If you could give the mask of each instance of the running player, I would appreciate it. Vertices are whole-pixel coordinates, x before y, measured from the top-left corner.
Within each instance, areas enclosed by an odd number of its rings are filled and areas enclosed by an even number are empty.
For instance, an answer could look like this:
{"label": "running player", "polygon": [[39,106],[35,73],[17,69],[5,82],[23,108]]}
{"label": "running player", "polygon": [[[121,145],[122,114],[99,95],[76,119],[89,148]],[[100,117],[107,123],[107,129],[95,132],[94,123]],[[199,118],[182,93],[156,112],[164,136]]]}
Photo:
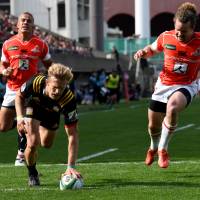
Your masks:
{"label": "running player", "polygon": [[[51,64],[51,58],[47,44],[38,37],[33,35],[34,25],[34,19],[31,13],[25,12],[19,16],[17,25],[18,31],[16,35],[5,41],[2,48],[2,52],[0,72],[3,76],[7,77],[7,81],[6,92],[2,104],[0,112],[0,131],[3,132],[7,131],[16,126],[14,121],[15,117],[15,107],[14,109],[16,92],[23,83],[29,79],[38,72],[38,63],[40,59],[43,62],[44,66],[48,68]],[[18,137],[18,151],[15,163],[16,166],[24,165],[24,152],[26,144],[26,139],[25,134],[19,132]]]}
{"label": "running player", "polygon": [[151,141],[150,147],[147,153],[146,159],[145,161],[146,165],[150,165],[154,162],[154,157],[158,152],[158,165],[162,168],[167,168],[169,164],[168,144],[177,126],[179,113],[187,107],[191,102],[193,98],[198,92],[197,76],[200,64],[200,33],[194,32],[197,19],[197,13],[196,6],[191,3],[188,2],[181,4],[176,13],[174,19],[175,29],[173,30],[164,32],[159,36],[155,42],[136,52],[134,57],[137,61],[140,58],[147,58],[164,51],[164,63],[163,68],[156,83],[154,92],[150,101],[148,112],[148,129]]}

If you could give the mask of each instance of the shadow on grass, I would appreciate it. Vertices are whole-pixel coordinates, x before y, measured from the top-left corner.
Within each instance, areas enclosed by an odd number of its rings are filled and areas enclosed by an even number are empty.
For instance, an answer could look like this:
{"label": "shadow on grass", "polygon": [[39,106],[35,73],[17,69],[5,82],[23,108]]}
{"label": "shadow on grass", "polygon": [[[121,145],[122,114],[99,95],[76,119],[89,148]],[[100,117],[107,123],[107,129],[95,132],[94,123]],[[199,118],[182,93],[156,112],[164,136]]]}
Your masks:
{"label": "shadow on grass", "polygon": [[198,188],[200,187],[200,183],[192,183],[184,181],[165,181],[167,180],[159,181],[132,181],[128,180],[114,179],[105,179],[101,181],[103,182],[99,182],[94,185],[85,185],[85,188],[93,188],[110,187],[122,187],[133,186],[137,186],[142,187],[140,186],[149,187],[181,187],[194,188]]}

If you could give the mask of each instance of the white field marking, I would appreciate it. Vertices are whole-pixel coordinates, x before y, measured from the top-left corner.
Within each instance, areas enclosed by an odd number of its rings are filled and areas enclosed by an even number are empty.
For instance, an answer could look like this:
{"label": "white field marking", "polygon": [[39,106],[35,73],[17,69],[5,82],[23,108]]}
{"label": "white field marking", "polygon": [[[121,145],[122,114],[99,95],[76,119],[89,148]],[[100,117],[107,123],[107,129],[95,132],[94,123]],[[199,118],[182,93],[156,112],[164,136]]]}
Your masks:
{"label": "white field marking", "polygon": [[115,108],[112,107],[111,109],[104,110],[101,112],[110,112],[115,111]]}
{"label": "white field marking", "polygon": [[[96,110],[85,112],[79,112],[79,115],[85,115],[93,113],[104,112],[112,112],[116,110],[115,108],[111,108],[111,109]],[[135,109],[136,108],[141,107],[141,105],[134,105],[130,106],[131,109]]]}
{"label": "white field marking", "polygon": [[[11,192],[26,191],[31,191],[31,188],[27,188],[29,187],[25,188],[8,188],[0,189],[1,192]],[[56,188],[48,188],[42,187],[38,187],[36,188],[35,189],[35,190],[44,191],[55,191],[60,190],[58,186],[57,190]]]}
{"label": "white field marking", "polygon": [[[142,165],[140,164],[144,165],[144,161],[136,161],[138,162],[134,161],[136,162],[107,162],[91,163],[78,163],[77,166],[87,166],[104,165]],[[170,161],[170,163],[175,164],[200,164],[200,160],[181,160],[177,161]],[[45,167],[63,166],[65,166],[67,165],[62,163],[48,164],[43,164],[38,163],[38,166]],[[13,165],[15,164],[12,163],[8,164],[0,163],[0,168],[19,168]]]}
{"label": "white field marking", "polygon": [[131,109],[135,109],[136,108],[141,107],[141,105],[134,105],[130,106]]}
{"label": "white field marking", "polygon": [[110,109],[99,110],[84,112],[79,112],[79,115],[85,115],[93,113],[104,112],[110,112],[115,111],[115,108],[112,108]]}
{"label": "white field marking", "polygon": [[[25,187],[23,188],[3,188],[5,189],[1,188],[0,187],[0,192],[8,192],[6,193],[10,192],[14,192],[29,191],[60,191],[59,187],[55,188],[49,188],[43,187],[31,188]],[[91,186],[86,186],[87,189],[96,189],[99,187]]]}
{"label": "white field marking", "polygon": [[200,126],[196,128],[195,129],[199,130],[200,128]]}
{"label": "white field marking", "polygon": [[[137,162],[115,162],[97,163],[82,163],[78,165],[86,166],[91,165],[89,166],[96,165],[142,165],[140,164],[144,165],[144,161],[141,161]],[[31,191],[32,189],[33,188],[24,187],[22,188],[0,188],[0,192],[10,192],[27,191]],[[186,164],[200,164],[200,160],[184,160],[180,161],[170,161],[171,164],[175,164],[179,165]],[[33,191],[59,191],[59,187],[55,188],[38,187]],[[4,164],[0,163],[0,168],[5,168],[10,167],[15,168],[17,167],[13,165],[13,163],[8,164]],[[39,166],[47,166],[51,167],[56,166],[67,165],[65,164],[39,164]],[[94,189],[97,187],[86,187],[89,188]]]}
{"label": "white field marking", "polygon": [[195,125],[196,124],[188,124],[188,125],[180,127],[179,127],[174,131],[176,132],[189,128]]}
{"label": "white field marking", "polygon": [[115,151],[119,150],[117,149],[119,148],[112,148],[104,151],[89,155],[90,156],[87,156],[77,159],[77,162],[79,162],[91,159],[92,158],[98,157],[105,154]]}
{"label": "white field marking", "polygon": [[[108,149],[104,151],[96,153],[86,156],[85,156],[81,158],[77,159],[77,162],[79,162],[91,159],[97,157],[98,157],[105,154],[116,151],[119,149],[117,148],[110,148],[112,149]],[[0,162],[0,168],[5,167],[13,167],[9,164],[1,164]],[[52,164],[50,164],[40,164],[40,166],[48,166]],[[66,164],[53,164],[56,165],[68,165]]]}

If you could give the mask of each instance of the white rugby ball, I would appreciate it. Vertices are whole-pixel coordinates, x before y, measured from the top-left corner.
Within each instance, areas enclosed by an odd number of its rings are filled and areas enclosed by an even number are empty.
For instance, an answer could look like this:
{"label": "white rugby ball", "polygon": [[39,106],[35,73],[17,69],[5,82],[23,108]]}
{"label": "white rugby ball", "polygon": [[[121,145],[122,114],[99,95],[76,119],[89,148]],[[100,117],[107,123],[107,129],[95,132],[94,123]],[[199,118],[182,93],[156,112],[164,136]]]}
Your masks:
{"label": "white rugby ball", "polygon": [[83,180],[82,178],[78,178],[74,175],[63,175],[61,178],[59,185],[60,189],[60,190],[73,189],[78,189],[82,188],[84,183],[83,184]]}

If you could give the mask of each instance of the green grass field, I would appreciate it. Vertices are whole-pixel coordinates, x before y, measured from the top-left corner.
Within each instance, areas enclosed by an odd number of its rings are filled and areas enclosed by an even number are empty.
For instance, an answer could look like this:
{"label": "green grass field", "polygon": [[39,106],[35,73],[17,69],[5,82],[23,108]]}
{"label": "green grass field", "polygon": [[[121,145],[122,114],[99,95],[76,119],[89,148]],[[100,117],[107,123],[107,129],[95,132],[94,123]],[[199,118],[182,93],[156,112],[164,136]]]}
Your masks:
{"label": "green grass field", "polygon": [[62,124],[52,149],[39,149],[38,169],[41,174],[41,186],[37,188],[29,188],[27,185],[27,171],[25,167],[14,167],[14,161],[16,154],[17,145],[16,140],[17,136],[15,131],[11,131],[0,135],[0,200],[30,199],[45,200],[75,199],[84,200],[90,199],[99,200],[123,200],[127,199],[150,200],[161,200],[165,199],[169,200],[178,199],[200,199],[200,134],[200,99],[196,99],[180,116],[178,127],[170,143],[169,150],[171,161],[169,168],[165,169],[160,169],[156,162],[150,167],[145,167],[144,162],[145,154],[149,144],[149,138],[147,132],[147,111],[148,101],[144,100],[127,104],[123,103],[108,111],[105,106],[94,106],[80,107],[80,119],[79,128],[80,134],[79,163],[77,168],[83,174],[85,186],[80,190],[72,190],[60,191],[58,185],[61,173],[65,171],[66,167],[65,165],[67,156],[66,147],[67,142]]}

